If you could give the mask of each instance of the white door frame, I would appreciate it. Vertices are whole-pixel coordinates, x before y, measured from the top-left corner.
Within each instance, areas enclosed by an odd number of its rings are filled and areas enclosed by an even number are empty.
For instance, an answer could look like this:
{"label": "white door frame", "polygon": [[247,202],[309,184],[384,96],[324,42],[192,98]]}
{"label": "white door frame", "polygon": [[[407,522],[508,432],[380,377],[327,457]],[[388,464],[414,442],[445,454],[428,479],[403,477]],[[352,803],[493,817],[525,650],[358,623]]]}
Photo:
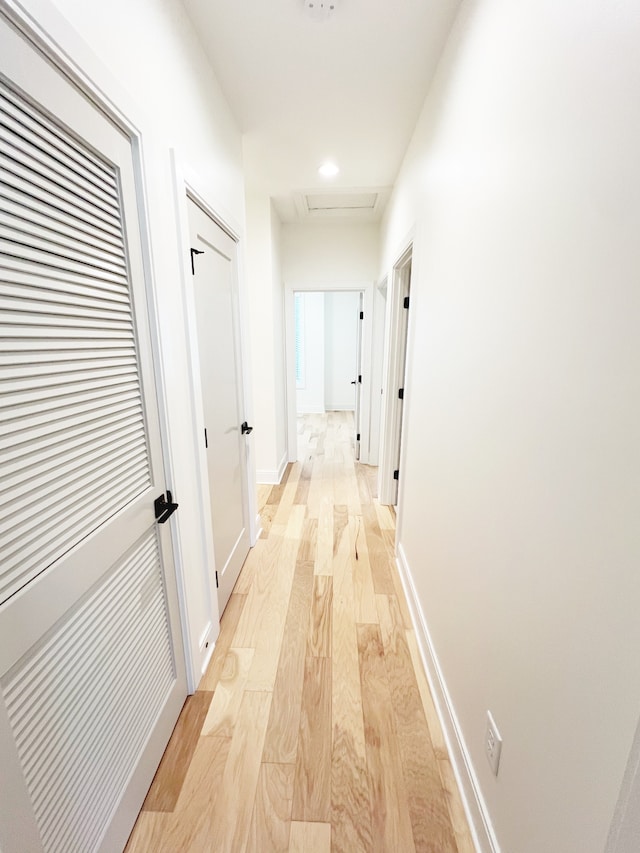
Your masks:
{"label": "white door frame", "polygon": [[361,407],[361,429],[360,462],[368,465],[369,455],[372,373],[372,344],[374,283],[370,281],[364,282],[351,282],[326,284],[321,281],[299,284],[286,281],[284,290],[285,310],[285,349],[286,371],[287,431],[287,449],[289,462],[295,462],[297,458],[296,393],[295,368],[294,292],[342,292],[347,291],[363,293],[364,315],[362,330],[362,368]]}
{"label": "white door frame", "polygon": [[[399,486],[393,476],[402,442],[402,437],[398,428],[400,405],[397,392],[399,388],[403,387],[408,346],[408,329],[405,337],[403,326],[407,319],[404,315],[403,301],[410,271],[413,252],[413,242],[410,242],[394,264],[390,280],[390,285],[387,295],[387,308],[381,420],[381,445],[378,484],[379,499],[381,504],[396,505]],[[402,464],[398,468],[402,479]]]}
{"label": "white door frame", "polygon": [[[243,382],[243,406],[248,423],[253,423],[252,399],[249,392],[250,378],[248,374],[249,356],[246,329],[247,297],[242,265],[242,231],[229,215],[220,212],[197,190],[198,180],[184,165],[176,152],[171,150],[174,185],[174,201],[178,226],[178,238],[183,258],[181,269],[181,290],[186,326],[186,337],[189,343],[188,360],[189,394],[191,407],[189,419],[199,497],[197,511],[201,540],[202,566],[213,567],[204,582],[208,591],[209,621],[198,637],[198,649],[192,651],[193,663],[191,670],[190,689],[193,693],[209,662],[219,630],[220,616],[215,585],[212,581],[215,564],[212,526],[209,509],[210,503],[207,462],[204,445],[204,416],[201,389],[199,353],[197,343],[196,310],[194,293],[191,284],[191,261],[187,199],[194,201],[237,245],[238,298],[239,306],[239,344]],[[255,487],[255,458],[253,439],[246,440],[247,481],[246,486],[250,541],[251,548],[256,544],[260,521],[257,511],[257,499]],[[186,623],[186,636],[190,636],[188,606],[185,600],[184,615]]]}

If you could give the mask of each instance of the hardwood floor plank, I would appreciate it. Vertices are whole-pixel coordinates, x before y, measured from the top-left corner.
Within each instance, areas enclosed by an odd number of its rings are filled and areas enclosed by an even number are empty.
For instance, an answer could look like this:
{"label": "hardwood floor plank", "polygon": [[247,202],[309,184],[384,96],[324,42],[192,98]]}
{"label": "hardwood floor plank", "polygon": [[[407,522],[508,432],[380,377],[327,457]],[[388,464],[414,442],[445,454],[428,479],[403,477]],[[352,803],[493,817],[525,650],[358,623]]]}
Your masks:
{"label": "hardwood floor plank", "polygon": [[390,569],[390,556],[382,536],[374,506],[371,504],[363,508],[363,519],[374,587],[376,594],[395,595],[395,589]]}
{"label": "hardwood floor plank", "polygon": [[292,503],[306,505],[308,500],[310,483],[314,459],[313,454],[307,451],[302,462],[296,492]]}
{"label": "hardwood floor plank", "polygon": [[456,845],[439,769],[431,740],[406,638],[404,625],[395,596],[378,595],[377,599],[385,664],[400,754],[415,845],[417,850],[427,853],[456,853]]}
{"label": "hardwood floor plank", "polygon": [[291,507],[284,538],[279,554],[276,573],[267,596],[263,600],[260,612],[256,614],[257,629],[255,635],[255,653],[246,686],[246,690],[262,690],[273,691],[276,679],[279,660],[287,613],[305,515],[305,507],[296,505]]}
{"label": "hardwood floor plank", "polygon": [[332,563],[334,539],[334,509],[332,499],[326,496],[323,485],[323,495],[321,500],[318,518],[317,541],[317,555],[315,573],[322,575],[332,575]]}
{"label": "hardwood floor plank", "polygon": [[187,850],[191,853],[208,853],[214,849],[219,830],[215,814],[215,807],[221,792],[224,769],[228,758],[231,742],[229,738],[205,737],[199,739],[186,779],[174,812],[167,816],[167,821],[161,838],[156,839],[156,845],[149,847],[147,853],[174,853],[178,850]]}
{"label": "hardwood floor plank", "polygon": [[440,721],[432,696],[424,670],[414,630],[406,631],[407,644],[411,655],[414,673],[415,673],[419,691],[429,730],[430,737],[436,757],[440,760],[448,760],[449,756]]}
{"label": "hardwood floor plank", "polygon": [[163,812],[142,812],[136,823],[123,853],[149,853],[160,849],[166,832],[166,825],[169,815]]}
{"label": "hardwood floor plank", "polygon": [[[318,519],[320,513],[320,509],[324,492],[323,485],[324,453],[316,449],[314,452],[313,465],[306,504],[308,517]],[[319,447],[319,441],[315,444]]]}
{"label": "hardwood floor plank", "polygon": [[472,838],[459,790],[452,767],[449,760],[438,760],[438,764],[452,824],[457,847],[457,853],[476,853],[476,848]]}
{"label": "hardwood floor plank", "polygon": [[332,600],[333,594],[332,577],[323,575],[317,575],[314,580],[314,587],[311,608],[311,616],[309,622],[309,630],[307,650],[309,656],[331,658],[332,610]]}
{"label": "hardwood floor plank", "polygon": [[288,476],[287,481],[284,487],[277,511],[273,521],[273,525],[286,523],[291,509],[294,504],[295,496],[297,492],[298,485],[301,469],[301,464],[297,462],[292,464]]}
{"label": "hardwood floor plank", "polygon": [[281,502],[293,465],[292,463],[288,463],[286,467],[281,481],[279,484],[272,486],[271,490],[267,499],[267,504],[273,505],[277,505]]}
{"label": "hardwood floor plank", "polygon": [[175,807],[199,738],[201,729],[211,703],[213,694],[207,691],[198,691],[187,699],[143,805],[143,811],[172,812]]}
{"label": "hardwood floor plank", "polygon": [[[351,542],[348,529],[349,521],[348,511],[346,505],[335,505],[333,513],[333,558],[342,562],[351,560]],[[335,575],[335,566],[333,572]]]}
{"label": "hardwood floor plank", "polygon": [[389,507],[390,506],[382,505],[376,501],[373,502],[379,526],[381,531],[390,531],[395,535],[395,518]]}
{"label": "hardwood floor plank", "polygon": [[237,649],[231,648],[227,654],[222,672],[200,734],[207,736],[231,737],[236,723],[243,694],[248,677],[254,654],[254,649],[241,648]]}
{"label": "hardwood floor plank", "polygon": [[224,666],[224,663],[244,607],[246,602],[246,596],[232,593],[221,619],[220,626],[220,632],[208,667],[198,687],[198,691],[214,691],[217,685]]}
{"label": "hardwood floor plank", "polygon": [[289,849],[289,853],[330,853],[331,849],[331,825],[327,823],[297,822],[291,823],[291,833]]}
{"label": "hardwood floor plank", "polygon": [[331,821],[332,827],[332,847],[336,852],[367,853],[372,849],[371,812],[363,715],[353,582],[350,558],[337,560],[333,580],[332,657],[332,797]]}
{"label": "hardwood floor plank", "polygon": [[375,625],[359,625],[357,629],[360,662],[363,708],[372,818],[372,850],[381,853],[398,850],[404,853],[416,853],[399,748],[397,741],[379,626]]}
{"label": "hardwood floor plank", "polygon": [[307,635],[313,585],[313,564],[297,562],[295,570],[280,655],[264,749],[263,762],[296,763],[305,664]]}
{"label": "hardwood floor plank", "polygon": [[302,536],[297,556],[297,560],[303,562],[311,562],[315,565],[317,554],[317,546],[318,522],[317,518],[312,518],[306,517],[304,521]]}
{"label": "hardwood floor plank", "polygon": [[243,851],[246,847],[256,793],[266,730],[271,702],[271,693],[245,691],[241,704],[238,719],[230,745],[228,757],[225,765],[219,794],[214,805],[214,821],[217,839],[211,849],[219,853],[229,853],[233,851]]}
{"label": "hardwood floor plank", "polygon": [[287,853],[289,845],[292,803],[295,769],[295,765],[263,763],[260,768],[256,795],[247,844],[247,853]]}
{"label": "hardwood floor plank", "polygon": [[272,594],[274,584],[278,575],[280,554],[284,540],[286,527],[280,526],[273,526],[269,538],[258,543],[261,547],[256,556],[258,564],[253,574],[246,598],[246,604],[238,622],[232,639],[234,647],[256,648],[260,617],[267,600]]}
{"label": "hardwood floor plank", "polygon": [[305,668],[293,804],[292,820],[329,822],[331,812],[331,661],[326,658],[306,657]]}
{"label": "hardwood floor plank", "polygon": [[374,623],[378,621],[378,616],[375,599],[375,591],[368,549],[367,539],[363,530],[364,526],[362,516],[349,515],[349,534],[351,542],[352,568],[354,589],[355,615],[356,622],[361,624]]}

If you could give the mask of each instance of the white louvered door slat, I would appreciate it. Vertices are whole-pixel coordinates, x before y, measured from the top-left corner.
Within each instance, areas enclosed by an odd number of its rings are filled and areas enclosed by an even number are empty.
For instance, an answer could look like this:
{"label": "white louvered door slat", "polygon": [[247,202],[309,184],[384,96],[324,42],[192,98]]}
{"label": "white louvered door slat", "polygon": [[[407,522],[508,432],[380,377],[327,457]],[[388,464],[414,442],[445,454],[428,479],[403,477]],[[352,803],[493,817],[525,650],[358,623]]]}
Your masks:
{"label": "white louvered door slat", "polygon": [[140,243],[131,141],[6,23],[0,10],[0,39],[9,79],[0,76],[0,750],[1,847],[3,852],[85,853],[121,850],[186,695],[175,580],[166,567],[171,555],[169,526],[157,526],[152,504],[164,485]]}

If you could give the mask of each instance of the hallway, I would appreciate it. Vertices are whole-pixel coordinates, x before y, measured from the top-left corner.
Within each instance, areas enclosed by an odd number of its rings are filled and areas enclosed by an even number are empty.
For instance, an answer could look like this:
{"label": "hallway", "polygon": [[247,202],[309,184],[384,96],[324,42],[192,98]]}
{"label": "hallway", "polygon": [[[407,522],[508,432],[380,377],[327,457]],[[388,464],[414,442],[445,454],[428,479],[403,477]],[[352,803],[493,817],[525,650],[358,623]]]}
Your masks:
{"label": "hallway", "polygon": [[375,500],[375,469],[354,463],[352,413],[335,412],[299,418],[298,462],[288,467],[282,485],[257,487],[264,530],[241,573],[221,623],[221,631],[209,668],[197,691],[187,701],[128,844],[126,853],[267,851],[383,851],[387,853],[473,853],[473,845],[424,673],[394,558],[394,514]]}

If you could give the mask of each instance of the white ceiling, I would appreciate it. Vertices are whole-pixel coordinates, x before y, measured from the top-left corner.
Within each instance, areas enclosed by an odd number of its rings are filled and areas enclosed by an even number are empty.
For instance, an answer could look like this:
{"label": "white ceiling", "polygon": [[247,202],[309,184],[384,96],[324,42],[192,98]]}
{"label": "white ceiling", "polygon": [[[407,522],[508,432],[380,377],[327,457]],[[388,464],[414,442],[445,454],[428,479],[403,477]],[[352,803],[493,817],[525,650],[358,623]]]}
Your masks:
{"label": "white ceiling", "polygon": [[[378,191],[393,184],[437,63],[461,0],[334,0],[337,7],[330,21],[317,23],[307,16],[304,0],[183,0],[199,34],[243,135],[247,184],[250,189],[272,195],[283,221],[298,221],[303,206],[294,202],[297,195],[313,190],[339,190]],[[329,158],[341,168],[338,176],[330,180],[319,178],[318,167]]]}

